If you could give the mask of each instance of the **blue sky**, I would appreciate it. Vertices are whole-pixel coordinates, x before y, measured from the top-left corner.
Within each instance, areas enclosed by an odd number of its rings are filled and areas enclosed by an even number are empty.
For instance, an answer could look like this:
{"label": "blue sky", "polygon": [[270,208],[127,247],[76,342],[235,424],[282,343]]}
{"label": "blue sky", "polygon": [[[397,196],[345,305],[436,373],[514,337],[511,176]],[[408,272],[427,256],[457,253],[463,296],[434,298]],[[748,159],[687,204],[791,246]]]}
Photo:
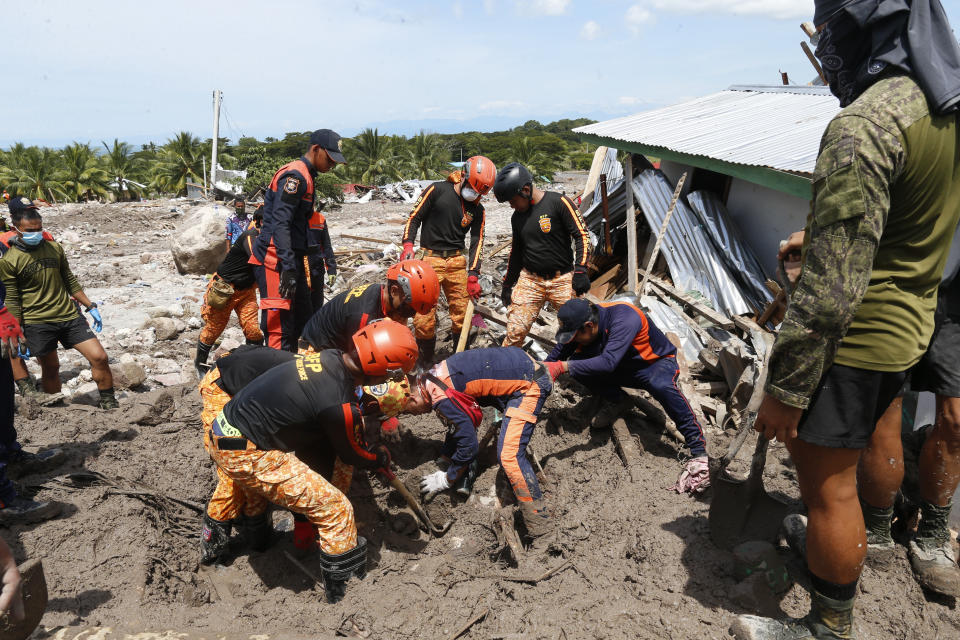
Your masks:
{"label": "blue sky", "polygon": [[[807,82],[815,74],[800,49],[800,22],[811,18],[813,0],[374,0],[255,2],[251,0],[126,2],[99,0],[2,0],[3,32],[0,72],[7,90],[0,104],[0,148],[15,141],[58,146],[74,141],[126,140],[162,142],[181,129],[209,138],[212,125],[211,89],[220,88],[224,93],[221,135],[236,140],[240,135],[281,136],[288,131],[330,127],[350,136],[367,125],[406,134],[424,124],[429,130],[500,129],[534,119],[546,122],[563,117],[612,117],[672,103],[741,83],[778,83],[781,69],[795,82]],[[960,0],[942,0],[953,25],[960,23]]]}

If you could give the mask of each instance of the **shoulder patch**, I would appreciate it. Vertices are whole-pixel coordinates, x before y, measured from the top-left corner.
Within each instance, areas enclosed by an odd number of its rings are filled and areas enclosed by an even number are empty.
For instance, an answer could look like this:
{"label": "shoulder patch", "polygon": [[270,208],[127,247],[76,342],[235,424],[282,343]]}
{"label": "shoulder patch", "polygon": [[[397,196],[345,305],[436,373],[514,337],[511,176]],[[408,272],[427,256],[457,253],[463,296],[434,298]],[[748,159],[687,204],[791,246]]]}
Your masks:
{"label": "shoulder patch", "polygon": [[295,194],[298,192],[300,185],[300,179],[292,176],[287,177],[284,185],[284,192],[291,194]]}

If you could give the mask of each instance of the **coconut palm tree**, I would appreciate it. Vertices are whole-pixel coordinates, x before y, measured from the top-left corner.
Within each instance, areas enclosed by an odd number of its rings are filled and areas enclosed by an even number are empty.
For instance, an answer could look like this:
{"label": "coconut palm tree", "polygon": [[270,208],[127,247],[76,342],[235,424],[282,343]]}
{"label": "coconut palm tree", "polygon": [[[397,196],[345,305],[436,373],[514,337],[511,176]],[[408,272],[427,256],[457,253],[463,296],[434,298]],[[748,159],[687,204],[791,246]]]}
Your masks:
{"label": "coconut palm tree", "polygon": [[2,169],[0,180],[12,195],[22,195],[34,199],[64,199],[67,195],[64,185],[64,172],[61,166],[61,159],[55,151],[48,148],[26,147],[18,143],[8,153],[7,163]]}
{"label": "coconut palm tree", "polygon": [[89,143],[74,142],[63,149],[62,153],[63,165],[63,186],[69,199],[75,201],[86,201],[106,195],[109,176],[100,165],[99,160]]}
{"label": "coconut palm tree", "polygon": [[146,193],[147,189],[133,181],[145,181],[142,172],[143,165],[142,161],[133,155],[132,146],[125,142],[120,142],[115,138],[111,147],[106,142],[102,141],[106,153],[102,158],[104,168],[112,180],[110,187],[119,202],[128,198],[133,199],[140,197]]}
{"label": "coconut palm tree", "polygon": [[514,160],[526,166],[536,178],[541,178],[552,179],[552,175],[557,169],[556,163],[550,158],[536,147],[527,136],[523,136],[515,141],[511,146],[512,155]]}
{"label": "coconut palm tree", "polygon": [[203,183],[203,144],[200,139],[187,132],[180,132],[173,138],[169,139],[162,148],[160,158],[154,167],[152,173],[151,186],[160,191],[171,192],[181,195],[186,195],[186,182]]}
{"label": "coconut palm tree", "polygon": [[442,178],[448,166],[449,148],[438,134],[428,134],[422,130],[407,143],[403,153],[404,177],[425,180]]}
{"label": "coconut palm tree", "polygon": [[344,140],[344,152],[347,158],[348,164],[344,176],[366,184],[382,185],[400,178],[399,162],[393,142],[388,136],[381,136],[376,129],[367,128],[353,139]]}

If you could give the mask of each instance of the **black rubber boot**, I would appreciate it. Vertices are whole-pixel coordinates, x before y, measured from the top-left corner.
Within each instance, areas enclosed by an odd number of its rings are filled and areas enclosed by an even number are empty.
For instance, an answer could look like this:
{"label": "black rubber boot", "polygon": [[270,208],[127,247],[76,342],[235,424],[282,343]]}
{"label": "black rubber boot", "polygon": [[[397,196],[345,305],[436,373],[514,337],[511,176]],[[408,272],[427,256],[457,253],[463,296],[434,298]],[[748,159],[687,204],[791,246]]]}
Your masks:
{"label": "black rubber boot", "polygon": [[243,516],[243,531],[242,536],[245,543],[250,549],[260,552],[264,551],[271,545],[273,529],[269,510],[262,514],[255,516]]}
{"label": "black rubber boot", "polygon": [[207,362],[212,346],[213,345],[208,345],[198,340],[197,346],[197,350],[194,363],[199,378],[203,379],[210,367]]}
{"label": "black rubber boot", "polygon": [[479,461],[475,458],[470,464],[462,475],[454,484],[454,488],[456,492],[467,497],[471,494],[478,474],[479,466]]}
{"label": "black rubber boot", "polygon": [[99,408],[106,410],[119,408],[119,404],[116,398],[113,387],[109,388],[110,389],[99,390],[100,399],[99,400]]}
{"label": "black rubber boot", "polygon": [[201,564],[221,563],[227,555],[232,521],[217,521],[204,512],[201,539]]}
{"label": "black rubber boot", "polygon": [[815,591],[811,595],[811,611],[804,619],[779,620],[751,615],[739,615],[728,630],[738,640],[848,640],[856,638],[853,621],[854,598],[847,600],[833,600]]}
{"label": "black rubber boot", "polygon": [[366,576],[367,542],[362,536],[358,536],[357,546],[350,550],[341,554],[330,554],[320,550],[321,567],[327,601],[332,604],[341,601],[345,594],[346,584],[351,576],[357,576],[360,580]]}
{"label": "black rubber boot", "polygon": [[436,337],[416,340],[418,346],[419,354],[417,365],[418,370],[425,371],[432,367],[434,362],[436,343]]}
{"label": "black rubber boot", "polygon": [[252,340],[248,338],[245,339],[245,344],[250,345],[263,346],[265,341],[261,338],[260,340]]}

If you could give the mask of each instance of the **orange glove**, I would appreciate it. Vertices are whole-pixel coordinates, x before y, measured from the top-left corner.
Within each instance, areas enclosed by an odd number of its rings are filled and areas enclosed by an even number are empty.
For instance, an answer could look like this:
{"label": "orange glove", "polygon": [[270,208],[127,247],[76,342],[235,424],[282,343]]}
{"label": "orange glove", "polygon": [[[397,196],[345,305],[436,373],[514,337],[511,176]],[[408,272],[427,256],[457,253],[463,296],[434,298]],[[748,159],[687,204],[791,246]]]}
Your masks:
{"label": "orange glove", "polygon": [[297,520],[294,522],[293,539],[294,546],[298,549],[306,551],[312,549],[316,541],[318,534],[316,527],[312,522]]}
{"label": "orange glove", "polygon": [[482,293],[482,289],[478,281],[478,277],[474,275],[469,275],[467,282],[467,288],[468,294],[474,301],[479,300]]}
{"label": "orange glove", "polygon": [[381,424],[381,438],[386,441],[395,443],[400,441],[399,422],[396,417],[385,418]]}
{"label": "orange glove", "polygon": [[408,242],[403,244],[403,250],[400,256],[400,261],[412,259],[414,258],[414,246],[412,242]]}

